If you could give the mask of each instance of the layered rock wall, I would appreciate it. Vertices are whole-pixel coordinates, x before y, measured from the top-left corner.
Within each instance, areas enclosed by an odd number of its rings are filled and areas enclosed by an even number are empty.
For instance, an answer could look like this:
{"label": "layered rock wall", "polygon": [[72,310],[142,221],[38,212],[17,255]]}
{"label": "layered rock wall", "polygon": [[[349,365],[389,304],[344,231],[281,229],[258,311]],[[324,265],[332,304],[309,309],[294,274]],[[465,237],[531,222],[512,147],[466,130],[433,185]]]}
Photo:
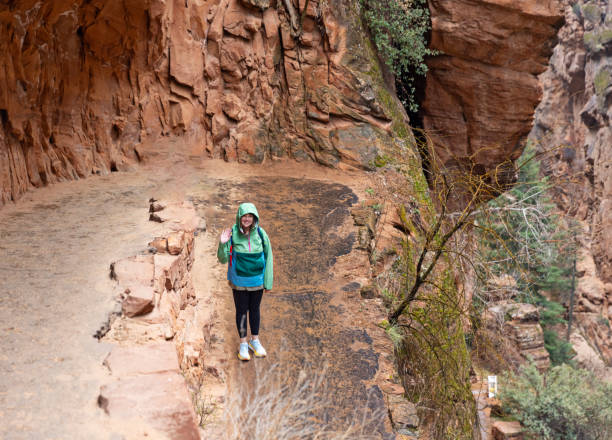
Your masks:
{"label": "layered rock wall", "polygon": [[146,157],[150,144],[160,136],[177,136],[197,154],[241,161],[262,161],[265,155],[315,161],[331,166],[369,167],[381,142],[387,142],[392,114],[403,123],[404,116],[394,99],[379,99],[383,85],[378,62],[361,27],[356,2],[345,0],[243,0],[53,1],[20,0],[0,5],[0,121],[0,206],[33,187],[123,169]]}
{"label": "layered rock wall", "polygon": [[531,129],[534,110],[541,97],[537,76],[545,70],[555,41],[556,32],[563,19],[560,4],[555,0],[523,0],[519,1],[499,0],[429,0],[432,25],[431,48],[440,52],[429,60],[425,96],[422,106],[423,125],[443,166],[452,160],[467,161],[490,170],[507,161],[518,159],[523,149],[522,142]]}
{"label": "layered rock wall", "polygon": [[612,333],[609,326],[612,315],[612,204],[612,130],[609,125],[612,111],[612,3],[597,0],[586,2],[581,0],[577,2],[564,1],[566,23],[559,33],[559,44],[555,47],[548,70],[539,78],[545,93],[536,113],[535,125],[530,137],[542,152],[550,152],[544,168],[546,173],[558,177],[560,184],[555,185],[556,200],[561,208],[576,218],[584,228],[579,238],[577,274],[576,322],[591,344],[602,356],[608,366],[612,366]]}
{"label": "layered rock wall", "polygon": [[490,303],[484,315],[486,326],[491,331],[504,336],[510,341],[509,347],[505,347],[505,351],[502,355],[508,362],[508,366],[516,368],[520,364],[534,362],[539,370],[546,370],[550,365],[550,358],[544,344],[543,330],[540,324],[539,310],[534,304],[518,303],[512,301],[502,300]]}
{"label": "layered rock wall", "polygon": [[110,326],[106,335],[100,335],[112,348],[104,362],[110,373],[98,396],[98,405],[115,421],[135,421],[143,425],[146,433],[155,432],[169,438],[180,440],[200,439],[199,414],[195,413],[192,402],[192,393],[202,384],[204,372],[216,372],[209,343],[215,312],[210,292],[196,292],[193,284],[192,271],[195,258],[195,235],[204,229],[204,221],[198,216],[192,203],[188,202],[168,204],[152,201],[150,220],[161,223],[158,230],[159,236],[149,243],[149,251],[111,263],[111,277],[116,280],[117,300],[121,302],[121,317],[109,321]]}

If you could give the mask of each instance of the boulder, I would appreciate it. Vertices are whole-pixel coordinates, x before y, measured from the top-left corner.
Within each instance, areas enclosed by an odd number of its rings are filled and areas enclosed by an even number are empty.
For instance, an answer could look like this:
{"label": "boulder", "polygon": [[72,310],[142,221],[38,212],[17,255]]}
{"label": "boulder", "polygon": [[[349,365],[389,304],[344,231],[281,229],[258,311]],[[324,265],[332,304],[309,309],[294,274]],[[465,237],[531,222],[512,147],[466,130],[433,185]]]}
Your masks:
{"label": "boulder", "polygon": [[228,137],[230,126],[229,122],[223,113],[218,113],[213,116],[212,121],[212,134],[214,142],[218,142],[224,138]]}
{"label": "boulder", "polygon": [[366,226],[369,232],[373,235],[375,231],[376,223],[376,216],[375,209],[370,206],[356,206],[351,209],[351,214],[354,220],[354,223],[359,226]]}
{"label": "boulder", "polygon": [[595,276],[585,276],[578,279],[577,288],[577,293],[581,296],[588,300],[591,304],[598,305],[603,304],[606,295],[605,293],[604,284],[601,279]]}

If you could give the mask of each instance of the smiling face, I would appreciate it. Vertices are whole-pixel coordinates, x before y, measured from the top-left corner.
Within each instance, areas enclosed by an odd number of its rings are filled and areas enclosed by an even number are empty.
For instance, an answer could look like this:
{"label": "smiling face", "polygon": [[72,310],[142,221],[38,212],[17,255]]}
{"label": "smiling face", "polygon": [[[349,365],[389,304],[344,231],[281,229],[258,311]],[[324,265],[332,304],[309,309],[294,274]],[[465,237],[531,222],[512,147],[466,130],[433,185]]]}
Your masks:
{"label": "smiling face", "polygon": [[252,214],[244,214],[246,215],[242,216],[240,221],[242,229],[246,230],[251,228],[254,222],[254,215]]}

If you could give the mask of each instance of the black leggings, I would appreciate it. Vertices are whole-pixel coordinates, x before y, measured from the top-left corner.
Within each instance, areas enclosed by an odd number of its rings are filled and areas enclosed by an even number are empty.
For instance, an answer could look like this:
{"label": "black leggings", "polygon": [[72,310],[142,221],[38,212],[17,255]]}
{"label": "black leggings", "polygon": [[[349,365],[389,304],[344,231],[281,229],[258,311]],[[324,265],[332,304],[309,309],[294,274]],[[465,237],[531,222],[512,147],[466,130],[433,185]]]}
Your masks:
{"label": "black leggings", "polygon": [[263,294],[263,289],[254,291],[238,290],[233,289],[233,295],[236,312],[236,324],[240,338],[245,338],[247,335],[247,324],[246,322],[248,310],[248,318],[252,336],[257,336],[259,332],[260,316],[260,305]]}

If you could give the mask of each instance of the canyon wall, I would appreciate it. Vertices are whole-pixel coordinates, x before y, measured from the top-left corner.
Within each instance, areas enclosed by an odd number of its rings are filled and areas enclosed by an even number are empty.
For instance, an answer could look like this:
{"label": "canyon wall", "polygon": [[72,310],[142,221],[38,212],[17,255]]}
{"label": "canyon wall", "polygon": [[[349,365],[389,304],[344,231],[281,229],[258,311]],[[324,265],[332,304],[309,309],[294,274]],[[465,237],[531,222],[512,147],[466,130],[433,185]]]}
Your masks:
{"label": "canyon wall", "polygon": [[242,161],[261,161],[267,156],[316,161],[329,166],[369,168],[380,145],[390,142],[392,119],[404,124],[406,117],[397,100],[385,90],[380,68],[358,17],[357,2],[346,0],[315,1],[248,0],[42,1],[20,0],[0,5],[0,197],[0,206],[33,187],[124,169],[146,157],[151,145],[162,136],[179,137],[193,154]]}
{"label": "canyon wall", "polygon": [[[31,188],[54,182],[124,169],[146,157],[151,145],[162,136],[177,137],[193,154],[242,161],[261,161],[266,157],[287,157],[297,160],[312,160],[330,166],[370,168],[380,146],[390,142],[392,121],[402,124],[408,121],[392,90],[386,90],[378,60],[359,19],[359,2],[352,0],[242,0],[54,1],[18,0],[0,6],[0,121],[0,206]],[[562,15],[556,0],[511,2],[506,0],[431,0],[432,48],[440,52],[430,60],[422,113],[423,121],[442,161],[468,158],[489,170],[521,154],[523,137],[531,129],[533,110],[540,97],[536,75],[544,71]],[[512,171],[502,178],[511,181]]]}
{"label": "canyon wall", "polygon": [[[537,76],[546,69],[549,57],[554,46],[556,33],[563,20],[562,9],[557,0],[520,1],[502,0],[429,0],[432,21],[431,48],[440,53],[427,61],[428,69],[425,97],[422,107],[423,124],[442,166],[456,160],[481,165],[484,170],[491,171],[504,162],[516,160],[522,154],[524,138],[532,128],[534,110],[541,97]],[[508,170],[498,177],[503,181],[513,181],[514,173]]]}
{"label": "canyon wall", "polygon": [[612,332],[609,327],[612,316],[612,203],[612,130],[610,126],[612,111],[612,3],[598,0],[574,2],[564,1],[566,23],[559,33],[559,42],[551,58],[549,69],[539,78],[545,93],[536,113],[535,125],[530,137],[541,152],[550,152],[544,163],[546,173],[556,177],[559,183],[554,188],[557,202],[561,208],[579,221],[583,229],[580,235],[577,268],[577,292],[575,316],[579,326],[589,341],[600,354],[608,366],[612,366]]}

